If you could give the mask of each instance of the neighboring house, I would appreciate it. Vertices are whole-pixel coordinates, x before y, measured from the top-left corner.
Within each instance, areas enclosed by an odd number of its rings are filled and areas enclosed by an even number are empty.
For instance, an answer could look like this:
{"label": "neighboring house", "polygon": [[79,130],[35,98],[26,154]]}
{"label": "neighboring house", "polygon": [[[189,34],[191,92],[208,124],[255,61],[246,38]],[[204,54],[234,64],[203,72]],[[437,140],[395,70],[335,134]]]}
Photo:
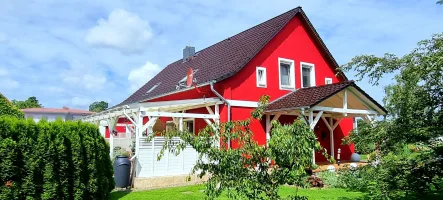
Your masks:
{"label": "neighboring house", "polygon": [[[155,136],[152,142],[146,142],[146,134],[173,128],[186,129],[194,133],[208,125],[215,126],[220,122],[235,120],[243,120],[249,117],[252,110],[257,107],[257,101],[263,95],[270,95],[271,101],[265,110],[266,114],[262,120],[251,121],[251,128],[259,144],[265,145],[271,136],[270,120],[277,120],[283,123],[291,123],[298,118],[304,119],[317,136],[320,142],[335,159],[340,147],[342,160],[349,160],[354,150],[353,145],[342,145],[342,138],[348,135],[353,128],[354,117],[360,117],[371,122],[377,115],[386,115],[386,110],[353,82],[348,80],[344,74],[337,71],[338,65],[301,8],[298,7],[208,47],[196,52],[194,47],[186,47],[183,51],[183,58],[170,64],[133,94],[116,106],[106,111],[83,118],[82,120],[96,123],[104,119],[112,130],[118,124],[134,123],[136,128],[132,131],[136,137],[136,177],[149,177],[188,174],[197,157],[196,151],[189,147],[177,157],[172,154],[165,155],[162,160],[157,161],[156,156],[162,146],[164,138]],[[186,86],[187,75],[189,68],[193,69],[192,79],[194,83],[190,88]],[[315,162],[325,162],[326,158],[314,153]],[[113,134],[107,134],[110,138],[110,146],[113,147]],[[239,146],[234,142],[229,143],[233,149]]]}
{"label": "neighboring house", "polygon": [[71,109],[66,107],[62,107],[64,108],[31,108],[21,109],[24,113],[25,114],[25,118],[32,118],[36,122],[40,121],[41,119],[45,119],[48,121],[54,121],[57,119],[62,119],[63,121],[68,120],[72,120],[81,118],[94,113],[86,110]]}

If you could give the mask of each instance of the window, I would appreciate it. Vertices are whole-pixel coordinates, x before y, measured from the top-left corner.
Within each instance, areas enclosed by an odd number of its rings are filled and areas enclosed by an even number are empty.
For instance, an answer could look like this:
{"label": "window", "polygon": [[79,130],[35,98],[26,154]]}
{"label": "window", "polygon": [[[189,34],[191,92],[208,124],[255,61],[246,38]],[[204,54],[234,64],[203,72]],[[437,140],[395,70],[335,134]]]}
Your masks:
{"label": "window", "polygon": [[184,130],[185,130],[191,133],[194,133],[194,120],[192,119],[185,119],[183,123],[183,126]]}
{"label": "window", "polygon": [[302,88],[307,87],[311,87],[316,85],[315,82],[315,68],[314,64],[301,62],[301,86]]}
{"label": "window", "polygon": [[325,84],[332,84],[332,78],[325,78]]}
{"label": "window", "polygon": [[295,89],[295,82],[294,65],[294,61],[292,60],[281,58],[278,59],[279,63],[279,71],[280,89]]}
{"label": "window", "polygon": [[261,67],[257,67],[256,72],[256,77],[257,87],[261,87],[266,88],[266,68]]}
{"label": "window", "polygon": [[150,93],[151,92],[162,83],[160,82],[158,83],[149,89],[146,93]]}

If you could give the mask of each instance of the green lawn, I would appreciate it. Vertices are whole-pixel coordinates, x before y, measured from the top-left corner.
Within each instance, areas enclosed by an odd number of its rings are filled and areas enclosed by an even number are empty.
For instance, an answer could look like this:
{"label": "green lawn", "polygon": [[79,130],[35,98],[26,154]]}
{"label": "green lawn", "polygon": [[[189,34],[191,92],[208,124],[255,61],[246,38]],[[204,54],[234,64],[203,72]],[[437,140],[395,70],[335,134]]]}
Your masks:
{"label": "green lawn", "polygon": [[[166,199],[164,200],[182,199],[191,200],[204,199],[204,192],[203,194],[204,186],[202,185],[192,185],[194,186],[189,186],[169,188],[152,190],[143,191],[123,192],[113,192],[111,195],[111,200],[137,200],[152,199],[159,200]],[[304,196],[308,196],[309,199],[351,199],[357,199],[358,197],[362,197],[365,193],[355,192],[350,192],[343,189],[335,189],[331,188],[329,189],[299,189],[299,194]],[[296,188],[292,187],[282,187],[280,190],[280,194],[283,196],[287,196],[296,193]],[[226,196],[222,196],[218,199],[228,199]]]}

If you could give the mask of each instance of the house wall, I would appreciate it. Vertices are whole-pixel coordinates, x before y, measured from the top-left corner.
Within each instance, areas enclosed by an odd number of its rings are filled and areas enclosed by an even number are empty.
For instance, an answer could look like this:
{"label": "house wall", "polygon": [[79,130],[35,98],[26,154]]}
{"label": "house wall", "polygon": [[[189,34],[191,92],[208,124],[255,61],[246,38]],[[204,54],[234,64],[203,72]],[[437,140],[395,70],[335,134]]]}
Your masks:
{"label": "house wall", "polygon": [[[280,89],[279,82],[279,66],[278,59],[282,58],[294,60],[294,67],[295,85],[296,89],[300,88],[302,79],[300,75],[301,69],[300,61],[315,64],[315,82],[316,86],[325,85],[325,78],[331,78],[333,83],[345,80],[341,77],[335,77],[336,72],[333,64],[329,62],[321,48],[313,37],[309,33],[307,27],[301,20],[299,15],[290,21],[246,66],[235,75],[217,84],[219,92],[227,99],[250,101],[257,101],[263,95],[269,95],[271,101],[276,99],[292,91]],[[341,139],[349,134],[353,127],[353,119],[343,119],[334,132],[335,140],[334,144],[336,150],[341,147],[342,153],[342,159],[349,159],[354,149],[353,145],[341,145]],[[262,119],[261,123],[255,122],[251,123],[251,129],[255,130],[256,138],[260,144],[264,144],[266,140],[265,128]],[[267,79],[267,87],[263,88],[257,87],[256,80],[256,66],[266,68]],[[231,111],[231,118],[234,120],[247,118],[250,114],[252,108],[233,107]],[[227,109],[221,109],[221,119],[226,120],[227,113]],[[321,143],[329,147],[329,138]],[[327,128],[320,122],[322,129]],[[320,131],[316,132],[320,137]]]}
{"label": "house wall", "polygon": [[[333,65],[327,58],[315,38],[310,35],[307,25],[303,24],[302,20],[297,16],[290,21],[246,66],[235,75],[227,79],[215,84],[215,89],[225,98],[231,100],[253,101],[255,102],[263,95],[268,94],[272,101],[290,92],[290,90],[281,90],[279,87],[279,66],[278,59],[282,58],[294,60],[294,70],[295,86],[297,89],[301,87],[300,62],[305,62],[315,64],[315,85],[317,86],[325,84],[325,78],[331,78],[333,83],[345,80],[341,77],[335,77],[336,72]],[[347,135],[353,126],[352,119],[343,119],[334,132],[335,155],[337,155],[337,148],[341,148],[342,152],[341,156],[343,160],[348,160],[354,149],[353,146],[341,145],[341,139]],[[193,89],[149,100],[149,102],[200,98],[209,97],[215,97],[208,86],[197,89]],[[265,124],[265,119],[260,120],[253,120],[250,127],[254,133],[254,136],[258,143],[263,145],[266,143]],[[231,120],[243,120],[249,117],[253,108],[239,107],[232,106],[231,111]],[[256,86],[256,68],[258,66],[266,68],[266,75],[267,88],[260,88]],[[329,132],[328,130],[326,139],[322,140],[322,132],[325,132],[326,128],[322,121],[319,121],[318,127],[314,130],[322,145],[329,150]],[[228,121],[228,110],[226,105],[220,105],[220,121],[224,122]],[[206,127],[206,123],[201,118],[194,121],[196,134],[199,129]],[[296,118],[292,116],[282,116],[280,120],[283,123],[290,123]],[[192,113],[207,113],[205,108],[186,111]],[[325,159],[317,153],[316,161],[324,161]],[[238,147],[234,140],[231,145],[234,148]],[[162,117],[160,121],[166,121]],[[149,119],[145,118],[144,123]]]}

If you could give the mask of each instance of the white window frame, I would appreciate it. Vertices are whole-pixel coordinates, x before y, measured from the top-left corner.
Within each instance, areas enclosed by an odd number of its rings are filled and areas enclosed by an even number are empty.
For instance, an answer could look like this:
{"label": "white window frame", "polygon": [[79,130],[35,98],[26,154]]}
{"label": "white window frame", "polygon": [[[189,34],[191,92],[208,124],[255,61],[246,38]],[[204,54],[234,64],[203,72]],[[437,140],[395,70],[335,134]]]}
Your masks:
{"label": "white window frame", "polygon": [[[195,128],[195,118],[184,118],[183,121],[183,123],[187,122],[192,121],[193,125],[193,133],[194,135],[196,131]],[[183,128],[185,128],[184,126]]]}
{"label": "white window frame", "polygon": [[[256,67],[256,83],[257,87],[264,88],[268,87],[267,86],[267,79],[266,68],[262,67]],[[259,77],[259,71],[263,71],[263,78],[264,82],[262,85],[259,80],[260,80]]]}
{"label": "white window frame", "polygon": [[[295,72],[294,67],[295,69],[294,62],[295,64],[294,60],[283,58],[278,58],[278,67],[279,77],[278,82],[279,80],[279,86],[280,90],[294,90],[295,88]],[[290,65],[290,69],[289,73],[290,79],[290,85],[282,85],[281,82],[281,78],[280,63],[285,63]]]}
{"label": "white window frame", "polygon": [[311,80],[311,85],[307,87],[312,87],[316,86],[315,71],[315,65],[313,63],[301,62],[300,63],[300,74],[301,88],[302,88],[306,87],[303,84],[303,65],[308,66],[311,68],[310,78]]}
{"label": "white window frame", "polygon": [[[332,78],[325,78],[325,85],[330,84],[334,83],[333,82]],[[328,83],[329,82],[331,83]]]}

